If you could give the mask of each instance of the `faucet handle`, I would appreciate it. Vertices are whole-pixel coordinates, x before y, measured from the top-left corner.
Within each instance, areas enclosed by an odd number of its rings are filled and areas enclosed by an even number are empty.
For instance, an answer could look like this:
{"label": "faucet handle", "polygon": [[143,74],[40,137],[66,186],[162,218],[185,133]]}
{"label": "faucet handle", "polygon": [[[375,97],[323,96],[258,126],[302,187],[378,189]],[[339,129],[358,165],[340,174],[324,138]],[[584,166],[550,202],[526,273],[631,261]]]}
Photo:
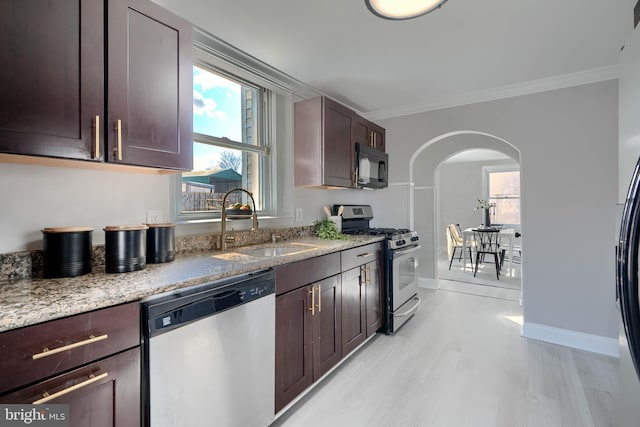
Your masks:
{"label": "faucet handle", "polygon": [[274,234],[272,234],[272,243],[276,243],[278,239],[282,240],[282,236]]}

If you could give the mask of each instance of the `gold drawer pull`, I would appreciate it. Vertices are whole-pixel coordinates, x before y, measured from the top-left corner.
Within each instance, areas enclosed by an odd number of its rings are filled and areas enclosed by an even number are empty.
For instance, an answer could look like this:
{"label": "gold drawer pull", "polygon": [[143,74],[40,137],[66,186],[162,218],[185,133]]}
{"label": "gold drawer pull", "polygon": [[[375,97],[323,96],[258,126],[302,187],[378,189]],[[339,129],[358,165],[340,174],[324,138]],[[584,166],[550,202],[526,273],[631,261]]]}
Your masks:
{"label": "gold drawer pull", "polygon": [[321,313],[322,298],[321,291],[321,285],[318,285],[318,303],[317,307],[318,309],[318,313]]}
{"label": "gold drawer pull", "polygon": [[373,255],[372,253],[363,253],[356,256],[360,258],[365,258],[369,257]]}
{"label": "gold drawer pull", "polygon": [[308,311],[311,311],[313,317],[314,315],[315,317],[315,287],[312,287],[310,291],[307,292],[312,294],[311,295],[312,299],[311,304],[311,308],[307,308]]}
{"label": "gold drawer pull", "polygon": [[99,160],[100,156],[100,116],[96,114],[95,119],[95,143],[94,158]]}
{"label": "gold drawer pull", "polygon": [[61,347],[56,348],[51,350],[45,347],[42,352],[32,355],[32,359],[35,360],[53,355],[62,352],[104,340],[108,338],[108,334],[104,334],[97,337],[90,335],[88,339],[74,343]]}
{"label": "gold drawer pull", "polygon": [[122,159],[122,120],[118,119],[115,126],[117,143],[116,151],[117,155],[116,154],[117,160],[121,161]]}
{"label": "gold drawer pull", "polygon": [[89,374],[88,379],[82,382],[62,390],[51,395],[45,391],[42,398],[33,402],[33,404],[40,404],[45,403],[56,398],[64,395],[84,387],[100,380],[108,376],[108,372],[95,376],[93,374]]}

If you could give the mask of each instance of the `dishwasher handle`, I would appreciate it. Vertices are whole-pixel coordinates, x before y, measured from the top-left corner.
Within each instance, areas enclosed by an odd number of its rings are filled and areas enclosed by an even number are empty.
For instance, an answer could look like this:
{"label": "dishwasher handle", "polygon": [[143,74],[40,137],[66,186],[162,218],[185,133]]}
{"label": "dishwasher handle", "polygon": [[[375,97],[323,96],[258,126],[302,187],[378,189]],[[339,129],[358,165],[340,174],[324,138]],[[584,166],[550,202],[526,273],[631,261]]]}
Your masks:
{"label": "dishwasher handle", "polygon": [[145,337],[149,338],[202,319],[225,311],[275,292],[275,278],[272,270],[243,281],[223,283],[227,286],[218,287],[216,282],[212,282],[209,290],[198,289],[201,291],[194,294],[183,295],[179,292],[158,298],[152,298],[142,303],[144,321],[146,325],[144,331]]}

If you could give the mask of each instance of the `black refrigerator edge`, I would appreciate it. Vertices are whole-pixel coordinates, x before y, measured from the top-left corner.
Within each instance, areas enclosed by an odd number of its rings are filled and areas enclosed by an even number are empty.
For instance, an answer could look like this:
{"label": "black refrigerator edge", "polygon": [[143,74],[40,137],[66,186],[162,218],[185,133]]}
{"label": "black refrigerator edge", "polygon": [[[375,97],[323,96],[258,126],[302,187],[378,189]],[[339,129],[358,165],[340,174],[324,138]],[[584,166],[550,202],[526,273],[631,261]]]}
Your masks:
{"label": "black refrigerator edge", "polygon": [[619,372],[620,389],[618,419],[618,426],[623,427],[635,427],[640,426],[640,303],[638,285],[638,261],[640,237],[640,159],[634,170],[623,209],[618,242],[616,249],[616,297],[618,308],[620,312],[620,322],[619,347],[620,351]]}

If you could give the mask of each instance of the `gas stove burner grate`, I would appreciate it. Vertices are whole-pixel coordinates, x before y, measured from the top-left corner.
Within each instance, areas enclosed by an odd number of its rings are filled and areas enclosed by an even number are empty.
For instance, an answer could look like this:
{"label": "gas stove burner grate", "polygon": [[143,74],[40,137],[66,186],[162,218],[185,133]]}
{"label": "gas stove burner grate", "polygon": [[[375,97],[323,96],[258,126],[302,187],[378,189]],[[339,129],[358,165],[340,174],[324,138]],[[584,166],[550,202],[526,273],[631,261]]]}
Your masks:
{"label": "gas stove burner grate", "polygon": [[359,228],[361,229],[343,230],[344,234],[361,235],[370,235],[391,237],[405,234],[410,233],[410,229],[400,228]]}

